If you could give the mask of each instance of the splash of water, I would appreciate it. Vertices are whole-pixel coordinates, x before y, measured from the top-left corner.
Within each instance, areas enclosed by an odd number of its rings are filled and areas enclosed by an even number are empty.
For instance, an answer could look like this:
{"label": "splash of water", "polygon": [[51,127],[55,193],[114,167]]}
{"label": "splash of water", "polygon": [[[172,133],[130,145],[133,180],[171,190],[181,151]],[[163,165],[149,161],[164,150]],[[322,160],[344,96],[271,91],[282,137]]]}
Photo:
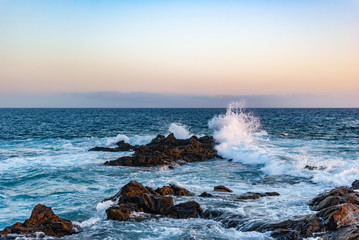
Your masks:
{"label": "splash of water", "polygon": [[179,123],[171,123],[169,127],[169,132],[174,134],[177,139],[185,139],[189,138],[194,134],[192,134],[187,126]]}

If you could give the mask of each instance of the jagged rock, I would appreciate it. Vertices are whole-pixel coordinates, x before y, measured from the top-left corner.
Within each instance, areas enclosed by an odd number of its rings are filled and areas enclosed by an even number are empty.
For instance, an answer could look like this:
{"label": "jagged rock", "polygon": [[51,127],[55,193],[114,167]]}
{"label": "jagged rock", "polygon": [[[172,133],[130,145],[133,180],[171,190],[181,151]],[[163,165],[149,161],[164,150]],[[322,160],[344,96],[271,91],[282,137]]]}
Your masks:
{"label": "jagged rock", "polygon": [[259,231],[273,231],[271,236],[276,239],[298,239],[303,238],[312,237],[314,233],[324,231],[324,226],[318,216],[314,214],[302,216],[292,220],[287,220],[279,223],[271,224],[267,224],[262,226],[257,229]]}
{"label": "jagged rock", "polygon": [[253,199],[257,199],[262,197],[271,196],[279,196],[280,194],[276,192],[257,193],[249,192],[247,193],[242,195],[238,197],[238,200],[244,200]]}
{"label": "jagged rock", "polygon": [[214,141],[213,137],[204,137],[198,138],[194,136],[188,139],[176,139],[173,132],[166,137],[159,135],[148,144],[140,146],[132,146],[123,142],[116,148],[112,148],[110,149],[97,147],[91,150],[97,149],[98,150],[104,149],[106,151],[117,151],[120,149],[135,150],[134,154],[131,156],[125,156],[112,161],[106,161],[104,165],[117,166],[143,166],[148,167],[162,165],[169,165],[172,169],[174,164],[182,165],[189,162],[203,161],[215,158],[222,158],[217,153],[217,152],[214,148]]}
{"label": "jagged rock", "polygon": [[352,184],[352,188],[355,189],[359,189],[359,180],[355,180]]}
{"label": "jagged rock", "polygon": [[196,218],[200,215],[201,211],[201,209],[200,204],[194,201],[189,201],[191,202],[187,202],[176,205],[172,207],[169,211],[168,216],[174,218]]}
{"label": "jagged rock", "polygon": [[348,226],[350,226],[359,222],[359,206],[355,204],[349,203],[346,203],[342,204],[331,206],[321,210],[317,215],[322,218],[327,229],[331,231],[335,231],[340,228]]}
{"label": "jagged rock", "polygon": [[215,186],[214,189],[214,191],[225,192],[232,192],[232,190],[222,185],[218,185],[220,186]]}
{"label": "jagged rock", "polygon": [[325,208],[339,204],[347,202],[352,202],[356,204],[359,204],[359,193],[353,192],[355,191],[351,188],[345,187],[341,187],[333,189],[331,191],[320,194],[310,201],[309,205],[313,211],[319,211]]}
{"label": "jagged rock", "polygon": [[198,196],[200,197],[212,197],[213,195],[206,192],[203,192],[203,193]]}
{"label": "jagged rock", "polygon": [[41,204],[39,204],[34,207],[31,214],[31,217],[23,223],[18,222],[11,226],[6,228],[0,232],[0,237],[1,235],[16,234],[21,234],[25,235],[32,236],[37,232],[43,232],[45,235],[59,237],[76,233],[78,229],[74,226],[70,220],[60,218],[53,212],[51,208]]}
{"label": "jagged rock", "polygon": [[153,214],[158,214],[178,218],[187,218],[198,215],[194,214],[196,210],[200,211],[200,206],[198,210],[193,202],[189,202],[177,205],[174,206],[173,199],[171,196],[163,196],[166,195],[191,196],[192,195],[188,190],[179,187],[175,185],[165,186],[156,190],[149,187],[145,187],[140,183],[132,180],[123,187],[113,198],[108,198],[114,201],[118,199],[118,204],[107,209],[106,212],[108,219],[123,221],[133,218],[133,212]]}

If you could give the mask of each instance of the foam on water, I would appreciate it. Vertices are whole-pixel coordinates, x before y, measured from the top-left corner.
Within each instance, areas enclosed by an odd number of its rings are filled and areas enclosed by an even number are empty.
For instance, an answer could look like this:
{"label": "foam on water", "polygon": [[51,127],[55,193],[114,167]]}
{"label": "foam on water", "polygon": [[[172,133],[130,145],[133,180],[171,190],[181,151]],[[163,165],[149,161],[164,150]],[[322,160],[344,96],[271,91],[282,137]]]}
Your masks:
{"label": "foam on water", "polygon": [[[327,141],[307,141],[296,139],[286,139],[270,137],[265,131],[261,129],[261,124],[259,118],[254,116],[249,112],[245,110],[241,104],[237,103],[230,103],[225,114],[216,116],[211,119],[208,124],[210,129],[214,131],[213,136],[218,144],[216,148],[219,154],[228,159],[233,159],[234,162],[239,162],[247,164],[265,164],[261,169],[266,175],[289,175],[310,178],[313,182],[336,186],[349,185],[356,179],[359,174],[358,158],[352,159],[338,155],[338,151],[335,152],[336,145]],[[315,170],[304,169],[306,165],[317,167]],[[335,153],[332,155],[327,153],[334,149]],[[321,152],[315,147],[320,147]]]}

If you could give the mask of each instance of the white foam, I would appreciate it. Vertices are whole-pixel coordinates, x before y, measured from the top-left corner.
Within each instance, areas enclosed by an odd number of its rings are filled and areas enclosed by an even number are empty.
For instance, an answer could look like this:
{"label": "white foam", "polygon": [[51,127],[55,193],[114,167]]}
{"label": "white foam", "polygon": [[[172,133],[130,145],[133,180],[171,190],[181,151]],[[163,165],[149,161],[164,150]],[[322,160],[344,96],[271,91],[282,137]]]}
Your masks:
{"label": "white foam", "polygon": [[188,126],[178,123],[171,123],[169,127],[169,132],[174,134],[174,136],[178,139],[185,139],[189,138],[194,135],[190,132]]}

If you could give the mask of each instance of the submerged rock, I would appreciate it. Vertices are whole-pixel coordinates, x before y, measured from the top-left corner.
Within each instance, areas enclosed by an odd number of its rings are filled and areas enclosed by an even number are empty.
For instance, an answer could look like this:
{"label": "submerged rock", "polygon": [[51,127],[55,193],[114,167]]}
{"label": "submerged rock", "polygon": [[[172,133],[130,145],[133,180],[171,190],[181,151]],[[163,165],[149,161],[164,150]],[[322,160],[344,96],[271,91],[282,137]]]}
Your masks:
{"label": "submerged rock", "polygon": [[35,236],[35,233],[39,232],[43,232],[46,236],[62,237],[68,235],[73,234],[77,232],[78,228],[74,226],[70,220],[64,219],[59,217],[53,212],[51,208],[41,204],[39,204],[34,207],[31,214],[31,217],[23,223],[18,222],[11,226],[6,228],[0,232],[0,236],[3,235],[7,236],[9,234],[19,234],[29,236]]}
{"label": "submerged rock", "polygon": [[310,170],[323,170],[327,167],[322,166],[318,166],[320,167],[316,166],[307,165],[303,168]]}
{"label": "submerged rock", "polygon": [[149,187],[145,187],[140,183],[135,181],[131,181],[122,188],[119,193],[110,199],[114,201],[118,201],[117,205],[111,207],[106,210],[107,218],[114,220],[125,221],[132,218],[134,212],[141,212],[151,214],[157,214],[174,218],[187,218],[198,217],[201,211],[199,203],[193,201],[175,205],[172,197],[166,195],[189,196],[193,195],[187,190],[176,185],[164,186],[155,190]]}
{"label": "submerged rock", "polygon": [[253,199],[257,199],[262,197],[271,196],[279,196],[280,194],[276,192],[257,193],[249,192],[247,193],[246,193],[238,197],[238,200],[244,200]]}
{"label": "submerged rock", "polygon": [[198,196],[200,197],[212,197],[213,195],[206,192],[203,192],[203,193]]}
{"label": "submerged rock", "polygon": [[222,185],[218,185],[220,186],[215,186],[214,189],[214,191],[223,192],[234,192],[232,190]]}
{"label": "submerged rock", "polygon": [[148,144],[139,146],[133,146],[122,141],[116,144],[119,146],[116,148],[110,148],[96,147],[89,150],[92,151],[114,151],[112,152],[135,150],[134,154],[131,156],[125,156],[112,161],[106,161],[104,165],[117,166],[142,166],[149,167],[163,165],[167,165],[171,167],[175,164],[182,165],[190,162],[203,161],[215,158],[223,158],[219,156],[214,148],[214,141],[213,137],[209,137],[207,136],[198,138],[194,136],[188,139],[176,139],[173,132],[166,137],[159,135]]}

